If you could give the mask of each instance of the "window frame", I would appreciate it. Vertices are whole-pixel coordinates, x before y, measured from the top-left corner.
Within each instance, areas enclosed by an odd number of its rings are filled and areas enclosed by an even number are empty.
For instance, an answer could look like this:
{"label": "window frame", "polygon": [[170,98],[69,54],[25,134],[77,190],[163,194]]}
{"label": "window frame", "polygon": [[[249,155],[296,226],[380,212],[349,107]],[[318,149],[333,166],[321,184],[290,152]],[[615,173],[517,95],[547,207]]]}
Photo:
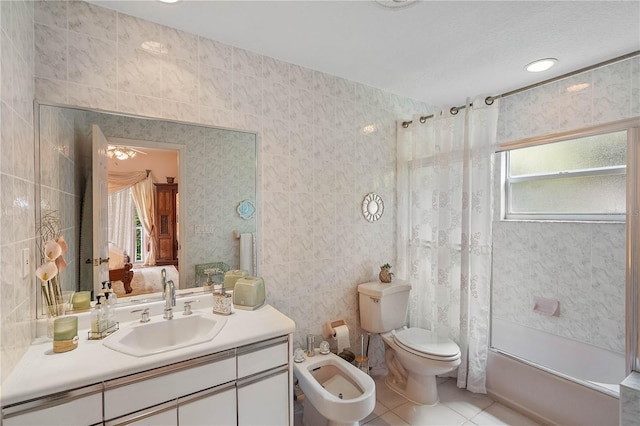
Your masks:
{"label": "window frame", "polygon": [[627,213],[596,214],[578,213],[512,213],[509,208],[512,199],[511,188],[511,183],[540,180],[562,179],[572,177],[626,175],[626,166],[615,166],[576,170],[568,172],[556,172],[524,175],[509,178],[509,151],[517,149],[543,145],[610,133],[626,131],[627,147],[627,156],[629,149],[629,145],[634,138],[640,125],[640,119],[634,118],[585,128],[538,136],[514,141],[501,144],[497,152],[502,154],[501,191],[500,216],[501,220],[514,220],[569,221],[581,222],[586,221],[622,222],[626,220]]}

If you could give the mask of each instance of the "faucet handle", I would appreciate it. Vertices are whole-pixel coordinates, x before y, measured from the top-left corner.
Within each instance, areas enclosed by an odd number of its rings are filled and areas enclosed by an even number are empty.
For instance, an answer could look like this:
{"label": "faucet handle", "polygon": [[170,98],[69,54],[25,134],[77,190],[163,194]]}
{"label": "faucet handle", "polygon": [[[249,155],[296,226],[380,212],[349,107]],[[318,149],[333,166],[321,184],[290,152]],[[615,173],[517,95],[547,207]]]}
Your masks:
{"label": "faucet handle", "polygon": [[199,302],[199,300],[195,300],[191,301],[188,301],[184,302],[184,308],[183,315],[190,315],[192,314],[192,310],[191,305],[193,302]]}
{"label": "faucet handle", "polygon": [[131,311],[131,313],[142,312],[140,321],[138,322],[145,323],[150,321],[149,312],[149,308],[145,308],[143,309],[138,309]]}

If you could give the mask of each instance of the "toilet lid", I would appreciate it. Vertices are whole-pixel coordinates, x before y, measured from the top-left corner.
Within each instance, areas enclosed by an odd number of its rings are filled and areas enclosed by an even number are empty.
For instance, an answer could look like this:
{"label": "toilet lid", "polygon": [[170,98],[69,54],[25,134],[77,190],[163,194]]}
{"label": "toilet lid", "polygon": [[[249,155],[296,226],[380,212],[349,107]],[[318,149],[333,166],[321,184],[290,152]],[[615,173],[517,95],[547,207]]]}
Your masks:
{"label": "toilet lid", "polygon": [[442,360],[448,360],[456,358],[460,356],[460,351],[458,345],[449,338],[439,336],[434,332],[419,328],[408,328],[394,333],[394,339],[397,344],[412,352],[427,357]]}

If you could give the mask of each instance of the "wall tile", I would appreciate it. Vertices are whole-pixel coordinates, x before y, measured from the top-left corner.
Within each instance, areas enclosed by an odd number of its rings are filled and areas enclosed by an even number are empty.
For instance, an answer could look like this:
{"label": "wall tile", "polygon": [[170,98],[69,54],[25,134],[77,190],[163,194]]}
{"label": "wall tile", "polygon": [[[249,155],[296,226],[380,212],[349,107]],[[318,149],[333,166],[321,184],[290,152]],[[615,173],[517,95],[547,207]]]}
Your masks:
{"label": "wall tile", "polygon": [[199,104],[214,107],[231,111],[232,107],[232,73],[222,69],[204,68],[201,60],[200,67],[200,95]]}
{"label": "wall tile", "polygon": [[68,94],[67,82],[63,80],[57,80],[35,77],[34,81],[35,99],[40,100],[47,100],[51,102],[64,104],[68,103],[67,92]]}
{"label": "wall tile", "polygon": [[246,50],[234,47],[233,50],[233,72],[257,78],[262,78],[262,61],[263,57],[260,55]]}
{"label": "wall tile", "polygon": [[204,74],[204,70],[208,68],[216,68],[230,70],[232,69],[232,47],[228,45],[212,40],[201,37],[198,37],[199,56],[201,67],[201,74]]}
{"label": "wall tile", "polygon": [[62,80],[66,80],[67,76],[67,31],[53,28],[43,25],[35,24],[35,48],[36,52],[35,69],[35,75],[39,77],[48,77]]}
{"label": "wall tile", "polygon": [[156,24],[151,22],[128,15],[120,13],[118,13],[117,16],[118,40],[121,45],[131,48],[140,48],[143,42],[150,41],[161,43],[163,39],[162,36],[162,26]]}
{"label": "wall tile", "polygon": [[118,83],[118,90],[122,91],[151,96],[157,96],[162,86],[162,61],[158,56],[136,47],[131,47],[120,44],[118,47],[117,69]]}
{"label": "wall tile", "polygon": [[162,62],[162,88],[161,95],[163,98],[179,102],[195,104],[198,103],[198,80],[198,68],[197,63],[187,60],[165,58]]}
{"label": "wall tile", "polygon": [[184,59],[194,63],[198,61],[198,37],[189,33],[168,27],[162,27],[162,37],[165,45],[170,56]]}
{"label": "wall tile", "polygon": [[82,1],[71,1],[67,2],[60,2],[68,4],[68,30],[88,35],[92,37],[113,41],[117,41],[117,12],[109,9],[104,8]]}
{"label": "wall tile", "polygon": [[67,6],[73,2],[61,1],[38,1],[34,3],[34,21],[37,23],[47,25],[52,27],[56,27],[67,30]]}
{"label": "wall tile", "polygon": [[274,83],[279,83],[283,85],[289,85],[290,81],[290,76],[289,72],[290,64],[273,58],[268,57],[264,57],[263,62],[263,78]]}
{"label": "wall tile", "polygon": [[68,51],[68,80],[77,83],[107,89],[116,89],[116,66],[114,59],[116,56],[116,42],[87,36],[79,33],[69,32],[68,39],[69,44]]}
{"label": "wall tile", "polygon": [[115,90],[111,90],[88,86],[73,83],[69,82],[68,85],[69,92],[68,97],[69,104],[85,107],[108,110],[115,110],[117,107],[117,93]]}

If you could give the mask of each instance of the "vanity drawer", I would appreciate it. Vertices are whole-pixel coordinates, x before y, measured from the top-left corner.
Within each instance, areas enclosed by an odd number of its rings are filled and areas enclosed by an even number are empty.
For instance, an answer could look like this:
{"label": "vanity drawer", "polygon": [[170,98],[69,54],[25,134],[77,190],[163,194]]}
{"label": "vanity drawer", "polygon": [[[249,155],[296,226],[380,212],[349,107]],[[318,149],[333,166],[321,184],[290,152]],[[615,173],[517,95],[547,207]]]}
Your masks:
{"label": "vanity drawer", "polygon": [[245,377],[282,365],[288,364],[289,360],[289,345],[287,336],[283,336],[278,338],[256,343],[238,348],[237,364],[238,372],[237,376],[239,379]]}
{"label": "vanity drawer", "polygon": [[110,381],[105,382],[104,403],[104,414],[106,421],[133,412],[211,387],[235,380],[236,363],[235,350],[227,351],[171,365]]}
{"label": "vanity drawer", "polygon": [[1,422],[3,426],[21,426],[32,425],[36,426],[47,425],[78,425],[97,424],[102,422],[102,385],[100,384],[48,396],[20,404],[3,408],[2,413],[3,417]]}

